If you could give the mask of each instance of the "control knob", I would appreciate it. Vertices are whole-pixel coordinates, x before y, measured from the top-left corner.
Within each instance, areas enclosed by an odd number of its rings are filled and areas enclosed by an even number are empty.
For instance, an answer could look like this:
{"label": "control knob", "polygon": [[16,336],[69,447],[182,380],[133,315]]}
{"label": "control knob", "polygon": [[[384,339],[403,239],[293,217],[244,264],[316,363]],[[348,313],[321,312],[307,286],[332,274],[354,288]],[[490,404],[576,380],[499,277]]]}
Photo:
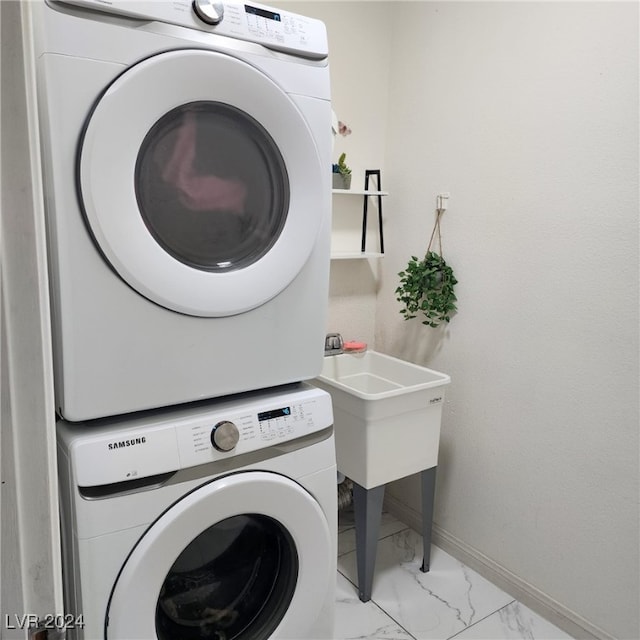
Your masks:
{"label": "control knob", "polygon": [[224,452],[228,452],[235,448],[239,440],[239,431],[236,425],[230,421],[221,421],[213,427],[210,437],[212,445],[218,450]]}
{"label": "control knob", "polygon": [[193,9],[198,18],[207,24],[214,25],[218,24],[222,21],[224,14],[224,6],[223,2],[212,0],[193,0]]}

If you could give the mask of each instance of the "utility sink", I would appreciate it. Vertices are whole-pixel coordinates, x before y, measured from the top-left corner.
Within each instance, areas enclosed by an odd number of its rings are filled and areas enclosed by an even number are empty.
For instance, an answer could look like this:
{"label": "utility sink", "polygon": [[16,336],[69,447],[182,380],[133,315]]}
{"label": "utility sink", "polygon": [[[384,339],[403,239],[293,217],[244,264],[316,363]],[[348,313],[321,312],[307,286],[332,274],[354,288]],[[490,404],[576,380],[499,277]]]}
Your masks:
{"label": "utility sink", "polygon": [[321,375],[313,383],[331,393],[333,402],[337,463],[339,470],[361,486],[369,489],[437,465],[441,417],[446,385],[451,381],[448,375],[374,351],[354,354],[348,353],[325,357]]}

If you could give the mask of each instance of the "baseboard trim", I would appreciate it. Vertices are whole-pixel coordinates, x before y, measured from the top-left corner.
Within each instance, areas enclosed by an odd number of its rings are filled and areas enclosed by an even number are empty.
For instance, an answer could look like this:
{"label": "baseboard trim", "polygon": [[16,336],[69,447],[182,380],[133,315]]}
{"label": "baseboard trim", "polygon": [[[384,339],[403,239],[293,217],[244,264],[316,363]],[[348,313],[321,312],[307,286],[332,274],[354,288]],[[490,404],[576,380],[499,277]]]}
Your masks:
{"label": "baseboard trim", "polygon": [[[451,534],[434,523],[432,534],[432,542],[503,590],[550,622],[578,640],[615,640],[614,636],[593,625],[583,618],[486,556],[476,549]],[[408,506],[393,496],[386,494],[383,508],[416,531],[421,531],[422,526],[421,513]]]}

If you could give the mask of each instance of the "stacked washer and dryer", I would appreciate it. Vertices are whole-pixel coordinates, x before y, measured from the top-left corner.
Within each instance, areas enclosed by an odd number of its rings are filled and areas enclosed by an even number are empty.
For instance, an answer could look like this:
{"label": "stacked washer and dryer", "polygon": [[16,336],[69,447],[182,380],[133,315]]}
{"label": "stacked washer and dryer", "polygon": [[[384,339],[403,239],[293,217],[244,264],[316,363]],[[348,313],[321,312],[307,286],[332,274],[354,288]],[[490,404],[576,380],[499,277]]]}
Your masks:
{"label": "stacked washer and dryer", "polygon": [[67,633],[78,640],[305,639],[332,637],[336,550],[336,473],[330,397],[304,382],[320,373],[323,355],[329,266],[331,117],[326,32],[321,22],[257,4],[198,0],[45,0],[27,5],[35,51],[50,268],[66,614],[77,622]]}

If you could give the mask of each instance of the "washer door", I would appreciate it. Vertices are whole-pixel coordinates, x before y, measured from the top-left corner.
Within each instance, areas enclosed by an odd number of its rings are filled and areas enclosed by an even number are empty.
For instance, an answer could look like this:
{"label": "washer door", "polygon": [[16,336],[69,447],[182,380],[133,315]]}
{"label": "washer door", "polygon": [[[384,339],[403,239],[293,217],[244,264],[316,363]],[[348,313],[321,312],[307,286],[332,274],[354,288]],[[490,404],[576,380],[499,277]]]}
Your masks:
{"label": "washer door", "polygon": [[318,503],[303,487],[288,478],[269,472],[244,472],[217,479],[187,495],[167,511],[149,528],[128,557],[116,581],[107,610],[105,636],[106,640],[130,640],[134,638],[157,638],[161,640],[279,638],[304,638],[321,611],[325,594],[335,576],[330,574],[328,559],[333,551],[328,523]]}
{"label": "washer door", "polygon": [[323,217],[328,215],[325,178],[329,171],[320,160],[314,138],[302,113],[283,90],[255,67],[230,56],[210,51],[184,50],[160,54],[135,65],[118,77],[100,98],[88,120],[78,153],[78,189],[87,224],[101,252],[118,274],[140,294],[169,309],[196,316],[228,316],[256,308],[278,294],[296,277],[312,252]]}

